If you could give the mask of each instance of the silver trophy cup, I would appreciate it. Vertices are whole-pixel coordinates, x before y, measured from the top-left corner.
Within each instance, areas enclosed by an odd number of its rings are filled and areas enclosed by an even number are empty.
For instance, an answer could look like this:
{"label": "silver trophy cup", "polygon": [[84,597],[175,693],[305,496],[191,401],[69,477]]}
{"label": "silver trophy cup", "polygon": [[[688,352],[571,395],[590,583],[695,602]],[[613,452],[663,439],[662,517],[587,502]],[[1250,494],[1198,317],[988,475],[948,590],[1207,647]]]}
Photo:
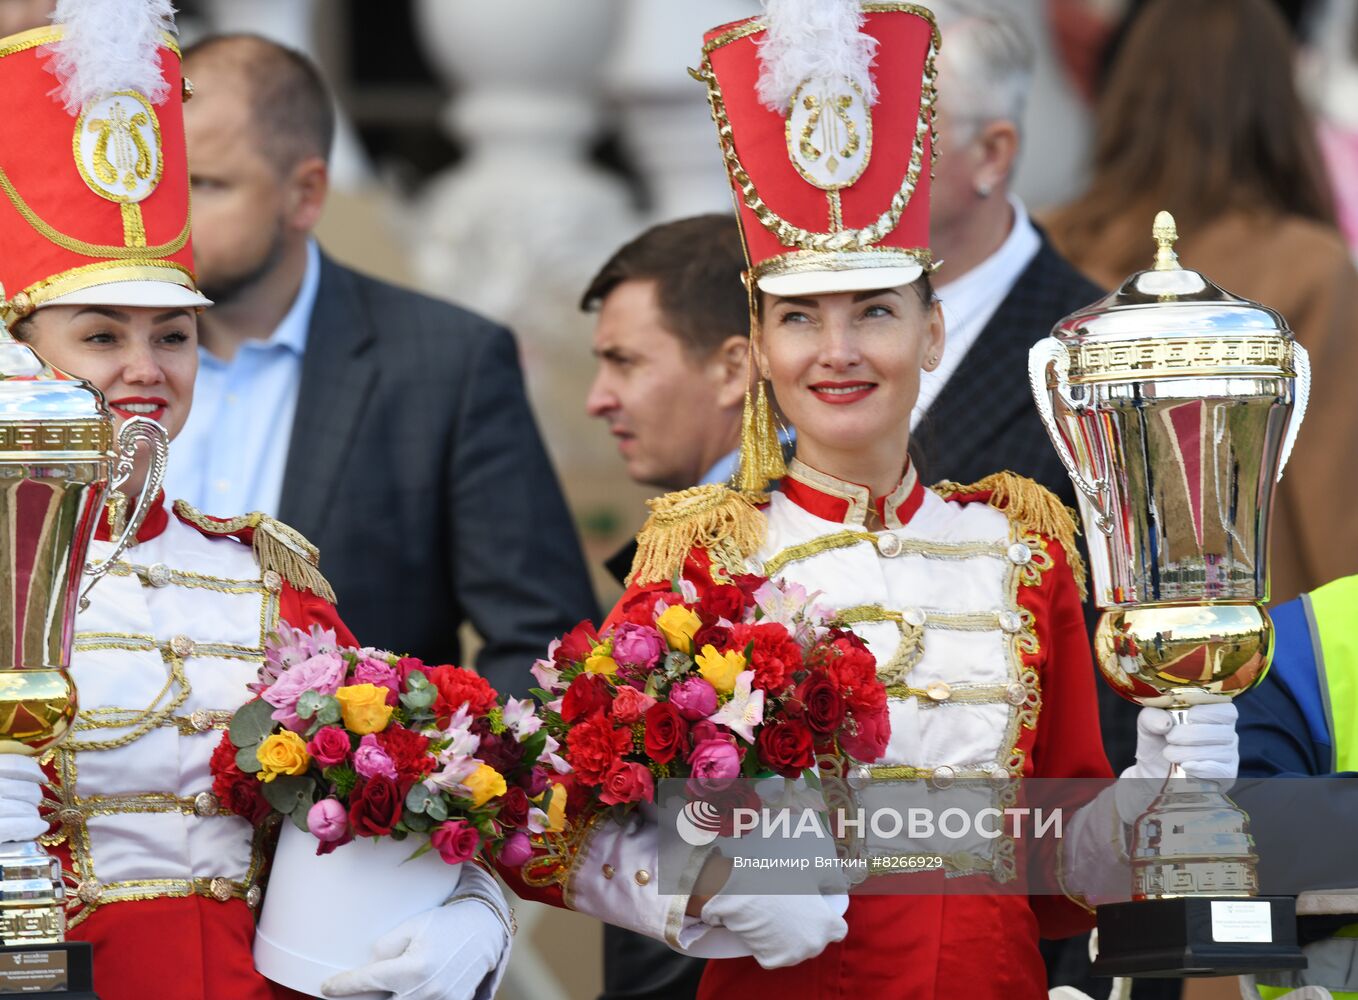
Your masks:
{"label": "silver trophy cup", "polygon": [[[0,554],[0,753],[41,756],[69,733],[77,712],[77,692],[68,672],[76,613],[86,591],[111,567],[132,539],[160,491],[169,447],[163,427],[144,418],[127,419],[115,438],[114,421],[99,392],[85,382],[65,376],[44,365],[30,349],[0,330]],[[0,994],[91,996],[88,948],[65,943],[64,891],[59,862],[35,843],[0,844],[0,937],[6,962],[0,970]],[[136,449],[145,443],[153,455],[146,483],[108,558],[93,566],[86,557],[110,488],[120,485],[130,474]]]}
{"label": "silver trophy cup", "polygon": [[[1234,699],[1262,680],[1272,657],[1273,627],[1265,607],[1269,598],[1268,543],[1272,497],[1305,412],[1310,380],[1308,356],[1277,312],[1225,292],[1197,271],[1181,268],[1172,247],[1177,237],[1172,217],[1161,211],[1152,228],[1157,247],[1153,268],[1133,275],[1108,297],[1066,318],[1031,351],[1029,373],[1034,398],[1050,437],[1075,485],[1089,550],[1094,602],[1104,611],[1094,637],[1097,666],[1119,694],[1141,705],[1169,709],[1178,722],[1191,705]],[[1216,787],[1187,780],[1176,764],[1161,795],[1131,830],[1132,900],[1174,900],[1162,922],[1193,921],[1194,900],[1252,897],[1258,892],[1254,852],[1246,817]],[[1213,958],[1212,948],[1172,939],[1168,946],[1186,948],[1177,968],[1160,968],[1163,974],[1217,973],[1252,967],[1231,955]],[[1119,965],[1117,928],[1105,928],[1105,909],[1100,907],[1101,963],[1106,974],[1147,973],[1134,956]],[[1145,943],[1151,912],[1132,902],[1128,929]]]}

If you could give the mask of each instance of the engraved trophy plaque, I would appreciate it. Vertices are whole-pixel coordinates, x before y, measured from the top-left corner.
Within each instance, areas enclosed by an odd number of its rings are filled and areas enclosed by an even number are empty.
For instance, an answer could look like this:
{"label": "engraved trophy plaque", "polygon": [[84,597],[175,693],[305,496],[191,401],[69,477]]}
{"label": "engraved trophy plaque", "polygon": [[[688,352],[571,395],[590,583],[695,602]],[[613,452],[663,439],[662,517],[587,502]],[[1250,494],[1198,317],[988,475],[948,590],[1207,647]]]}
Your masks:
{"label": "engraved trophy plaque", "polygon": [[[30,348],[0,330],[0,528],[3,532],[3,569],[0,573],[0,752],[39,757],[66,737],[77,715],[76,689],[68,673],[76,612],[85,591],[110,568],[135,534],[158,494],[165,469],[167,441],[163,427],[145,418],[131,418],[122,425],[114,451],[114,421],[99,393],[86,382],[65,376],[44,365]],[[65,895],[60,863],[34,842],[0,844],[0,996],[94,998],[90,944],[65,941]],[[88,566],[85,559],[110,485],[117,486],[130,474],[136,448],[143,443],[153,448],[153,459],[142,494],[107,560]]]}
{"label": "engraved trophy plaque", "polygon": [[[1230,700],[1263,680],[1273,652],[1273,627],[1269,617],[1268,532],[1273,492],[1302,421],[1309,389],[1309,360],[1278,313],[1225,292],[1197,271],[1181,267],[1172,248],[1177,236],[1172,217],[1161,211],[1152,230],[1158,247],[1153,267],[1129,277],[1112,295],[1064,319],[1030,354],[1029,379],[1043,422],[1075,485],[1090,554],[1094,602],[1104,611],[1095,635],[1095,659],[1106,680],[1126,699],[1169,710],[1178,722],[1191,705]],[[1246,817],[1212,782],[1194,782],[1175,764],[1160,794],[1131,830],[1132,901],[1099,906],[1099,975],[1222,975],[1306,965],[1296,942],[1293,898],[1257,896],[1256,859]]]}

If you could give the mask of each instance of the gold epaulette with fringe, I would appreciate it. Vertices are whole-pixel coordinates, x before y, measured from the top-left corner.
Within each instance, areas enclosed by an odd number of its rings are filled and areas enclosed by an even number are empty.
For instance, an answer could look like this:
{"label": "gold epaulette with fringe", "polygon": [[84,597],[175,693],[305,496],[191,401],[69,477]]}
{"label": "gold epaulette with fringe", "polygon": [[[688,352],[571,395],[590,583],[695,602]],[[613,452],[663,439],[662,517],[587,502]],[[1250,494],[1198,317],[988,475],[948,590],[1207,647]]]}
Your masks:
{"label": "gold epaulette with fringe", "polygon": [[988,493],[988,505],[1001,511],[1022,528],[1053,538],[1062,544],[1082,600],[1086,593],[1086,568],[1074,540],[1079,528],[1075,513],[1048,489],[1029,478],[1010,472],[998,472],[972,484],[964,485],[945,480],[932,487],[933,492],[946,500],[959,496]]}
{"label": "gold epaulette with fringe", "polygon": [[703,548],[710,554],[714,566],[732,575],[745,572],[744,559],[758,549],[763,540],[766,526],[764,516],[755,505],[755,498],[719,484],[708,484],[670,493],[647,501],[651,513],[637,537],[637,551],[626,583],[642,585],[672,580],[682,567],[692,549]]}
{"label": "gold epaulette with fringe", "polygon": [[280,521],[260,512],[255,512],[238,517],[221,519],[207,516],[183,500],[176,500],[173,506],[177,516],[208,535],[235,536],[246,529],[252,530],[252,550],[261,571],[275,571],[294,588],[308,590],[332,604],[337,602],[334,590],[319,570],[319,549],[299,532]]}

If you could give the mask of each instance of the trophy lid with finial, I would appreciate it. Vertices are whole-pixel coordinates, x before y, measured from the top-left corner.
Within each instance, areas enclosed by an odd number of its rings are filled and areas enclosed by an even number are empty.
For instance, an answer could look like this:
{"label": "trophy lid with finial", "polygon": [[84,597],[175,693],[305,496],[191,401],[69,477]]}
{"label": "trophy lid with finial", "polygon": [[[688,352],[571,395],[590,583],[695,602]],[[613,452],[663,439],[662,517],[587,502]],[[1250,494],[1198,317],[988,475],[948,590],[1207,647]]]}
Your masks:
{"label": "trophy lid with finial", "polygon": [[1294,376],[1292,353],[1293,334],[1284,318],[1271,308],[1225,291],[1200,272],[1182,265],[1174,247],[1180,236],[1171,213],[1162,210],[1155,216],[1151,233],[1155,248],[1150,268],[1131,275],[1111,294],[1062,320],[1051,333],[1069,349],[1071,383],[1134,381],[1156,378],[1256,375]]}

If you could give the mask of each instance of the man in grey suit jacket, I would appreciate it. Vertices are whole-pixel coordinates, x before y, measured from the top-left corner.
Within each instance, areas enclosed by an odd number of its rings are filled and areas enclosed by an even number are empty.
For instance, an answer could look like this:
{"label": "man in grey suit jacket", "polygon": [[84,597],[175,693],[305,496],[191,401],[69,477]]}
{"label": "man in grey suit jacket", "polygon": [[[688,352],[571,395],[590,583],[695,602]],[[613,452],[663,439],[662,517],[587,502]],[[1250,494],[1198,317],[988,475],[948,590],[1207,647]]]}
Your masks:
{"label": "man in grey suit jacket", "polygon": [[220,36],[186,50],[183,65],[196,90],[186,109],[199,278],[216,304],[200,320],[203,352],[194,425],[176,444],[170,489],[214,515],[262,509],[292,524],[320,547],[323,570],[338,593],[340,613],[360,641],[438,662],[459,662],[459,627],[468,620],[485,641],[475,664],[500,691],[522,695],[533,683],[528,669],[553,638],[597,611],[574,529],[525,395],[514,339],[508,331],[468,311],[362,275],[325,258],[309,235],[324,205],[333,121],[331,99],[315,67],[300,54],[254,36]]}

